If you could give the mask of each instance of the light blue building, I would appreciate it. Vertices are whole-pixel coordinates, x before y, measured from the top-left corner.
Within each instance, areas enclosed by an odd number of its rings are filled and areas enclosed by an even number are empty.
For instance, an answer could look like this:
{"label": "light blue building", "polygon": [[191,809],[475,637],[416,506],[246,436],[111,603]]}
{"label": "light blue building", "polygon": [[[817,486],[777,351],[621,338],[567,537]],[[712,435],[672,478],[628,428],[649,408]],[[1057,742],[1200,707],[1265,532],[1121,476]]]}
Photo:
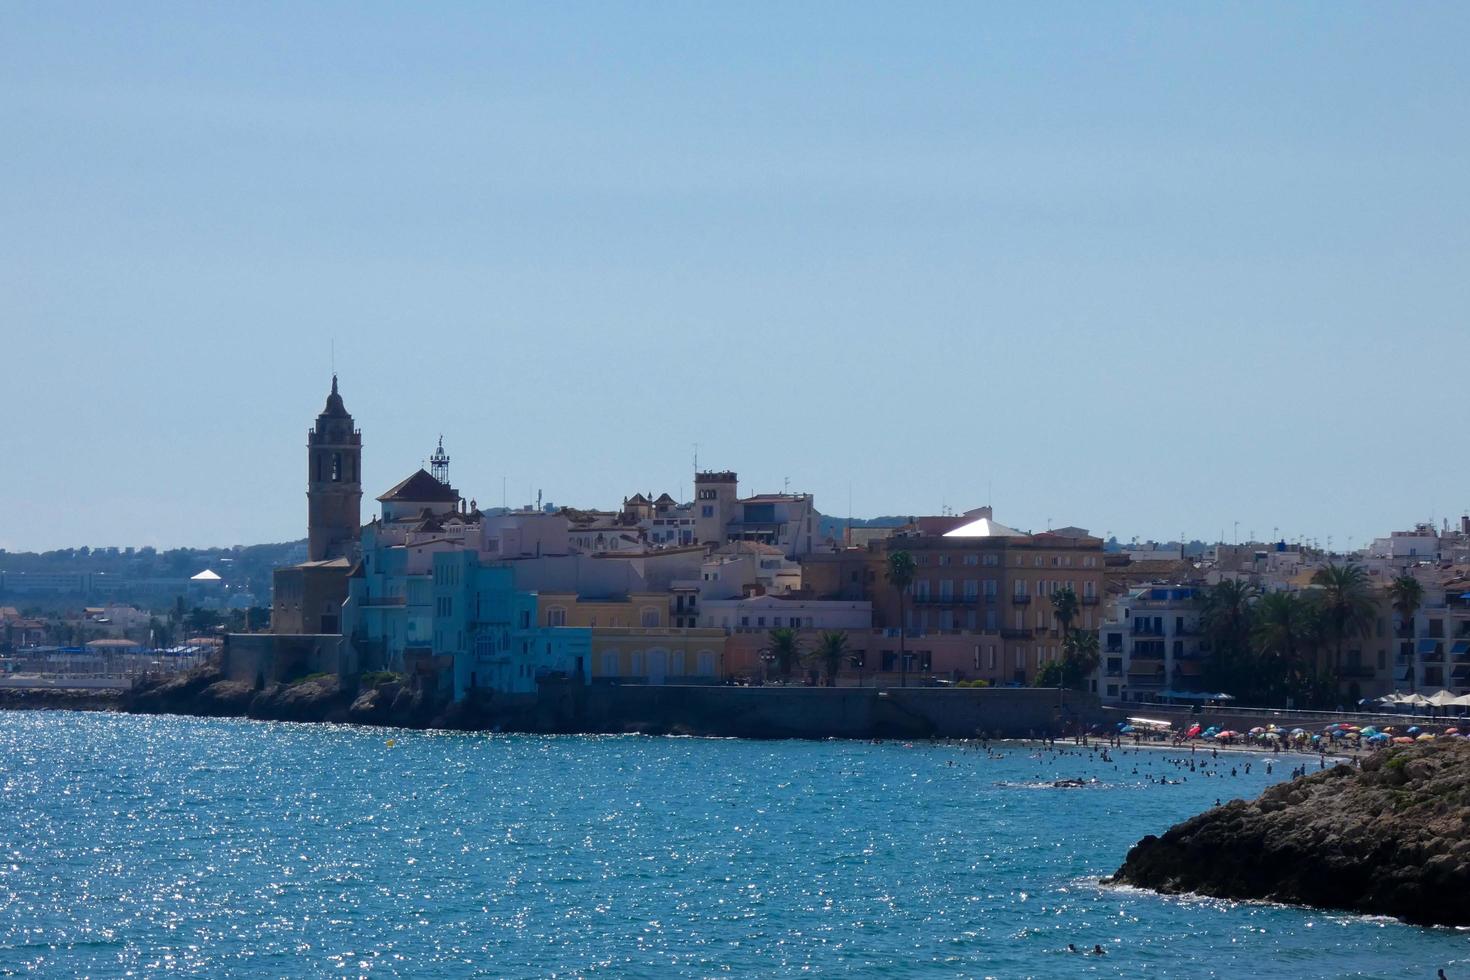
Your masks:
{"label": "light blue building", "polygon": [[385,669],[412,675],[458,701],[477,688],[511,695],[533,695],[540,680],[551,676],[590,679],[591,630],[537,625],[537,594],[515,589],[511,567],[480,552],[480,514],[461,510],[456,493],[448,486],[421,470],[381,497],[383,516],[362,530],[360,563],[352,570],[343,611],[343,632],[361,670]]}

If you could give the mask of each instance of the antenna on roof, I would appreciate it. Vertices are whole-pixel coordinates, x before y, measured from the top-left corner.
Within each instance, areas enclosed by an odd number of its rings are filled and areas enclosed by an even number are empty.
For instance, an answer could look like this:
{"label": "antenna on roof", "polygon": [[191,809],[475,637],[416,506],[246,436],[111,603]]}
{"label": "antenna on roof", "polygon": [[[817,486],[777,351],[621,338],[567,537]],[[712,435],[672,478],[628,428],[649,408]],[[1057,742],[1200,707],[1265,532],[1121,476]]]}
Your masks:
{"label": "antenna on roof", "polygon": [[330,338],[330,354],[331,368],[333,376],[336,377],[335,362],[335,338]]}

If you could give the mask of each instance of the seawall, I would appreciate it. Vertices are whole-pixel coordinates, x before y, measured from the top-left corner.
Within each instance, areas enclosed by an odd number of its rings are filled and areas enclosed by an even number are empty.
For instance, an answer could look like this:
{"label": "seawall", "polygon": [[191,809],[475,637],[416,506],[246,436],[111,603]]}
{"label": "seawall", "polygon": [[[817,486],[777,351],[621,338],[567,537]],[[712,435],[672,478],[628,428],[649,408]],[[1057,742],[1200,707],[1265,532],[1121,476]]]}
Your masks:
{"label": "seawall", "polygon": [[138,713],[164,713],[305,721],[353,722],[388,726],[574,734],[649,733],[751,738],[913,738],[1024,737],[1057,734],[1097,722],[1101,716],[1095,697],[1068,692],[1060,704],[1056,689],[994,689],[660,686],[590,686],[566,681],[544,683],[536,696],[507,697],[484,693],[454,705],[434,701],[422,692],[392,681],[361,691],[331,675],[311,677],[298,682],[255,686],[229,678],[217,669],[205,669],[158,684],[141,686],[121,698],[123,710]]}

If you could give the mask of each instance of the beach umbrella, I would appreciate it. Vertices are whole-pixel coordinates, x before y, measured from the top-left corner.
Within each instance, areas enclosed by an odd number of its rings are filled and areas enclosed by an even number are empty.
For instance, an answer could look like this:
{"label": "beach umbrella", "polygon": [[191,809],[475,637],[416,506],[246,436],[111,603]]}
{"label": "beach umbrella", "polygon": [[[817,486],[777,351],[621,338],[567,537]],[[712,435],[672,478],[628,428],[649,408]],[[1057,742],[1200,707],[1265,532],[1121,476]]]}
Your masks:
{"label": "beach umbrella", "polygon": [[1407,734],[1412,736],[1417,735],[1421,732],[1420,726],[1412,726],[1407,729]]}
{"label": "beach umbrella", "polygon": [[1378,743],[1389,741],[1390,736],[1382,733],[1378,733],[1369,737],[1367,741]]}
{"label": "beach umbrella", "polygon": [[1262,734],[1267,730],[1263,727],[1258,727],[1254,727],[1249,730],[1249,734],[1256,735]]}
{"label": "beach umbrella", "polygon": [[1199,735],[1201,731],[1200,724],[1196,723],[1189,728],[1186,733],[1186,737],[1195,737]]}
{"label": "beach umbrella", "polygon": [[1456,735],[1460,734],[1458,728],[1454,727],[1450,727],[1445,730],[1444,734],[1449,735]]}
{"label": "beach umbrella", "polygon": [[1120,733],[1126,734],[1134,732],[1135,730],[1133,726],[1124,724],[1120,729]]}
{"label": "beach umbrella", "polygon": [[1414,740],[1411,737],[1404,736],[1393,737],[1392,742],[1395,744],[1412,744]]}
{"label": "beach umbrella", "polygon": [[1417,737],[1417,741],[1430,741],[1434,740],[1435,736],[1429,733],[1422,733]]}

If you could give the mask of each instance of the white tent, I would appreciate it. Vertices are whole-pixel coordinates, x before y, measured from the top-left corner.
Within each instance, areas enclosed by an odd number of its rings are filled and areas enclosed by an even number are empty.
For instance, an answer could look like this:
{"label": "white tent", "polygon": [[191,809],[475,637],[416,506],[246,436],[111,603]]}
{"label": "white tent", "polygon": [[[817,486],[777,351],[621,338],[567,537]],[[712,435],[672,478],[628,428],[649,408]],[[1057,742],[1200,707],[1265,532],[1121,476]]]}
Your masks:
{"label": "white tent", "polygon": [[1447,690],[1441,690],[1427,698],[1427,702],[1432,705],[1437,707],[1441,707],[1456,704],[1456,696],[1451,692]]}

